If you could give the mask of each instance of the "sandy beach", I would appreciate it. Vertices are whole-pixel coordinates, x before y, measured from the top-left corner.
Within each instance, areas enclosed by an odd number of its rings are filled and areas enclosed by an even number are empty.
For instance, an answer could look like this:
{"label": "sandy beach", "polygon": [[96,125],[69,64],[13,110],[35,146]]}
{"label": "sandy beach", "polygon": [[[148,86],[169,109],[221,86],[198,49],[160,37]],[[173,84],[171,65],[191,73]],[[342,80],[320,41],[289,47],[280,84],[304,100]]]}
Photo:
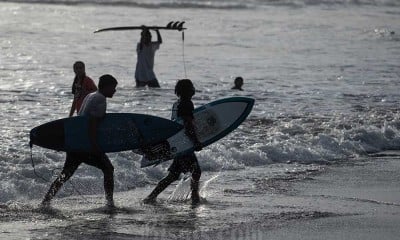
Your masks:
{"label": "sandy beach", "polygon": [[400,190],[399,186],[400,178],[398,174],[400,169],[400,160],[398,152],[387,152],[382,155],[360,162],[343,166],[330,166],[325,168],[325,173],[313,177],[312,181],[297,183],[293,186],[304,201],[300,201],[302,206],[313,208],[316,212],[325,213],[318,217],[305,221],[296,219],[289,224],[284,224],[277,228],[271,228],[262,239],[369,239],[398,239],[400,232],[399,226],[400,218]]}

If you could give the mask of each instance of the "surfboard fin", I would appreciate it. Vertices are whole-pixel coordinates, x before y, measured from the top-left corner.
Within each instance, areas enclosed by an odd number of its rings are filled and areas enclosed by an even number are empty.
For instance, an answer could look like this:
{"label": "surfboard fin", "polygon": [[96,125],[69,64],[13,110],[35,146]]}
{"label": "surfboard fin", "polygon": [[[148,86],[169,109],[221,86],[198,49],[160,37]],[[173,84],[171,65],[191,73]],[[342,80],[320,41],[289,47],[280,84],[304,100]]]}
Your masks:
{"label": "surfboard fin", "polygon": [[164,141],[157,144],[150,146],[143,147],[141,150],[143,153],[143,154],[148,160],[152,161],[160,159],[170,159],[172,158],[170,150],[170,146],[168,142],[169,141]]}
{"label": "surfboard fin", "polygon": [[182,30],[183,26],[183,24],[186,22],[184,21],[183,21],[179,23],[177,27],[179,30]]}
{"label": "surfboard fin", "polygon": [[173,29],[177,29],[178,26],[180,22],[178,21],[176,21],[172,26]]}
{"label": "surfboard fin", "polygon": [[186,22],[184,21],[173,21],[169,22],[166,26],[166,28],[171,29],[183,30],[183,24]]}
{"label": "surfboard fin", "polygon": [[167,28],[172,28],[172,26],[174,22],[175,21],[172,21],[168,23],[166,27]]}

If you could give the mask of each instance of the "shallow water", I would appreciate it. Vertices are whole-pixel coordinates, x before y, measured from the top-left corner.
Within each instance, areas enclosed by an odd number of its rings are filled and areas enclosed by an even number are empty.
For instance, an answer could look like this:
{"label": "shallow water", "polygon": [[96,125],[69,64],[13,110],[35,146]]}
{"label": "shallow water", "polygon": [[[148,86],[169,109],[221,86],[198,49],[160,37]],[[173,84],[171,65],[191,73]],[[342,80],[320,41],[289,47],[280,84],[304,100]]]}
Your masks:
{"label": "shallow water", "polygon": [[201,192],[203,197],[200,205],[193,207],[186,201],[172,198],[176,189],[170,187],[162,194],[156,204],[146,205],[141,203],[141,197],[148,193],[150,188],[138,188],[132,191],[118,192],[115,197],[117,209],[107,209],[99,195],[89,195],[56,199],[51,209],[39,209],[37,200],[30,203],[14,202],[0,206],[0,236],[10,239],[130,239],[271,239],[318,239],[322,237],[328,239],[337,239],[343,237],[347,239],[376,239],[377,235],[385,239],[392,239],[399,234],[396,224],[399,219],[400,205],[397,187],[400,180],[396,173],[400,169],[398,152],[396,156],[384,156],[362,160],[349,164],[338,164],[331,166],[284,164],[249,168],[241,171],[247,175],[239,180],[237,171],[225,171],[215,175],[205,174],[204,179],[212,179],[213,183]]}

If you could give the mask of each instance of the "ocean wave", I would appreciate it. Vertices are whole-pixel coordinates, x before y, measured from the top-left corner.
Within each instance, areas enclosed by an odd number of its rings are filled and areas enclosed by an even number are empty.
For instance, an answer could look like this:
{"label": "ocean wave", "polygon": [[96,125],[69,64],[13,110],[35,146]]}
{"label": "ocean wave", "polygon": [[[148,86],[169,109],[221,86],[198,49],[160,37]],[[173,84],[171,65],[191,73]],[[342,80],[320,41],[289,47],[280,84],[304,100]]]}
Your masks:
{"label": "ocean wave", "polygon": [[79,5],[84,5],[89,4],[93,5],[116,6],[150,8],[188,8],[211,9],[253,9],[261,7],[276,6],[301,7],[320,5],[361,5],[384,6],[400,6],[400,2],[395,0],[319,0],[268,0],[266,1],[262,0],[254,1],[249,0],[245,1],[241,0],[231,1],[222,0],[206,1],[201,0],[195,1],[167,1],[159,0],[149,1],[127,0],[113,0],[109,1],[95,0],[4,0],[1,2],[11,2],[45,4]]}
{"label": "ocean wave", "polygon": [[385,6],[399,6],[400,4],[398,1],[394,0],[271,0],[267,1],[258,1],[257,0],[258,4],[271,5],[285,6],[302,7],[306,6],[325,5],[331,6],[332,5],[357,5],[362,5]]}
{"label": "ocean wave", "polygon": [[[227,153],[222,154],[228,158],[233,156],[236,162],[248,166],[260,166],[275,163],[292,163],[290,162],[323,164],[339,160],[341,161],[354,158],[365,157],[372,153],[376,153],[388,150],[400,150],[400,121],[396,112],[391,113],[387,112],[379,117],[379,113],[369,111],[365,113],[363,120],[357,119],[350,119],[349,116],[332,118],[305,117],[295,118],[289,116],[285,118],[273,119],[269,121],[262,119],[251,119],[245,123],[247,131],[235,134],[231,137],[232,143],[225,141],[226,148],[241,151],[240,155],[235,155]],[[247,146],[242,149],[234,146],[232,142],[245,142],[241,144]],[[368,115],[375,116],[369,119]]]}
{"label": "ocean wave", "polygon": [[[388,120],[374,118],[370,119],[365,118],[358,122],[354,119],[342,118],[293,117],[279,118],[270,120],[265,118],[259,119],[251,118],[245,121],[243,125],[225,138],[197,153],[200,165],[204,172],[238,171],[248,167],[266,166],[277,163],[315,164],[320,165],[328,164],[338,161],[349,161],[370,156],[371,153],[377,153],[388,150],[400,150],[400,117],[395,114],[391,116],[385,115],[384,118],[393,118]],[[27,148],[23,149],[7,150],[8,154],[0,157],[0,177],[5,180],[0,184],[1,195],[0,202],[5,202],[22,197],[30,199],[37,198],[44,194],[50,183],[60,171],[64,162],[65,154],[34,147],[33,151],[32,160]],[[108,154],[115,168],[115,191],[125,191],[154,184],[164,177],[171,162],[166,162],[156,167],[140,168],[140,156],[128,151],[126,152]],[[62,197],[78,194],[77,189],[89,194],[99,194],[104,190],[101,181],[102,173],[94,168],[83,164],[74,175],[73,179],[68,183],[58,195]],[[36,173],[49,181],[44,181],[36,176],[31,165],[33,159],[35,165]]]}
{"label": "ocean wave", "polygon": [[245,9],[252,8],[253,5],[239,2],[221,1],[141,1],[119,0],[106,1],[98,0],[4,0],[3,2],[33,3],[38,4],[49,4],[72,5],[89,5],[118,6],[129,7],[152,8],[169,8],[173,9],[186,8],[211,9]]}

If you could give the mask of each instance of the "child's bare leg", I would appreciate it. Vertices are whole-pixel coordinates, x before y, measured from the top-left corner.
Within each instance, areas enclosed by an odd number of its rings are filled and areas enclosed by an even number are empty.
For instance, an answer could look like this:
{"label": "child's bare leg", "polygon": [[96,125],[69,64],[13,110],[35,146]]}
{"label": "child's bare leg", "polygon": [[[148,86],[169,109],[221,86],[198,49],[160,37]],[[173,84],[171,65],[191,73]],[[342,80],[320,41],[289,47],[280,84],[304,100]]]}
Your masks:
{"label": "child's bare leg", "polygon": [[163,191],[173,182],[179,179],[179,174],[170,173],[158,183],[156,187],[150,194],[150,195],[143,200],[144,203],[149,203],[154,202],[158,195]]}
{"label": "child's bare leg", "polygon": [[197,204],[200,202],[199,187],[199,181],[201,176],[201,172],[200,168],[196,168],[194,172],[192,174],[191,185],[191,189],[192,193],[191,194],[192,204]]}

